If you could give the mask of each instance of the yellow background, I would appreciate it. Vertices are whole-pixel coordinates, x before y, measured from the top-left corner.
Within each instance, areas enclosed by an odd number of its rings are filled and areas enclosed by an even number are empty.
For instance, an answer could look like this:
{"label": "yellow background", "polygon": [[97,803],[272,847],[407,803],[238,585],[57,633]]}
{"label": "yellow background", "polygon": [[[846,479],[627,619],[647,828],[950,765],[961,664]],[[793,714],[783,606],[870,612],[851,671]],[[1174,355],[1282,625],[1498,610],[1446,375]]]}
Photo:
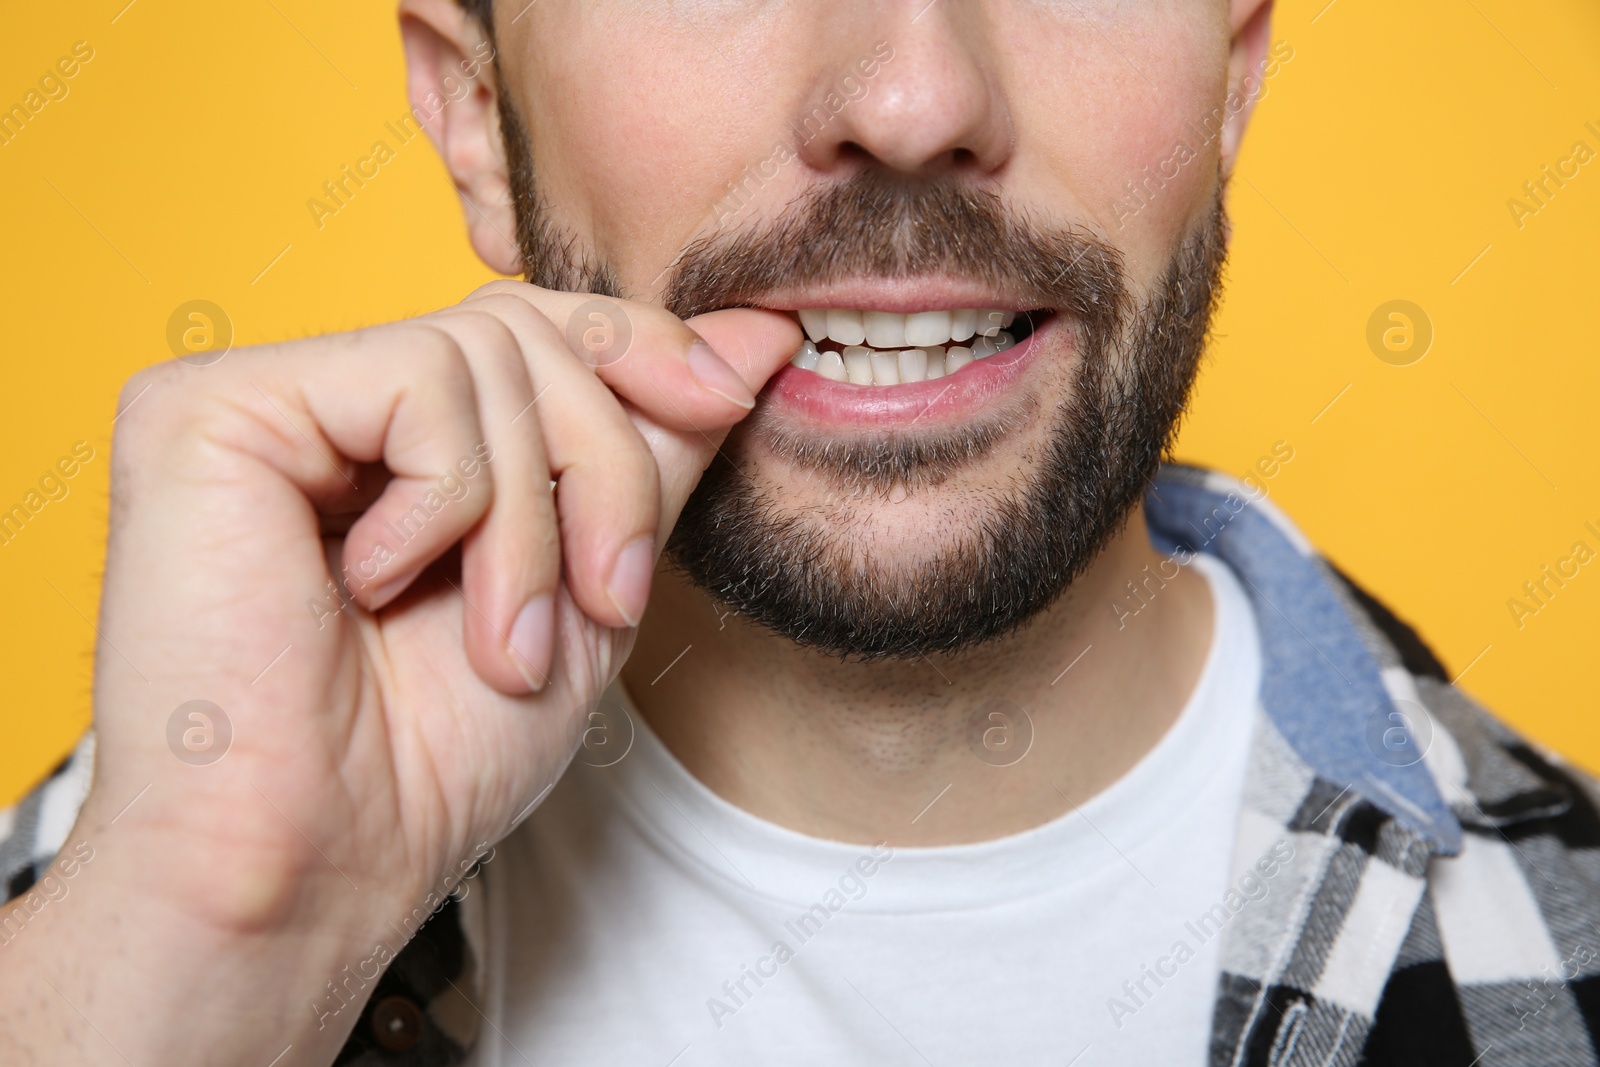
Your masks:
{"label": "yellow background", "polygon": [[[1532,736],[1599,770],[1600,563],[1589,564],[1519,630],[1506,601],[1581,538],[1600,550],[1600,476],[1595,467],[1600,368],[1594,249],[1600,230],[1600,161],[1589,164],[1519,229],[1506,202],[1583,140],[1599,151],[1600,39],[1600,7],[1591,0],[1408,0],[1404,3],[1284,1],[1273,33],[1295,49],[1260,106],[1230,199],[1235,228],[1228,297],[1179,455],[1239,474],[1284,440],[1296,455],[1269,483],[1272,495],[1328,554],[1420,628],[1464,686]],[[169,357],[165,323],[178,304],[204,297],[228,310],[240,344],[333,331],[409,315],[454,301],[489,275],[468,250],[448,180],[428,144],[416,138],[319,231],[305,201],[386,134],[384,123],[406,112],[401,54],[390,1],[253,0],[216,4],[84,0],[73,4],[12,4],[0,43],[0,107],[16,102],[80,39],[96,54],[0,155],[5,386],[0,392],[0,511],[12,506],[80,439],[98,455],[0,554],[0,804],[20,794],[66,751],[88,722],[94,619],[105,524],[110,421],[120,383],[136,368]],[[1401,368],[1378,360],[1365,342],[1371,312],[1396,297],[1421,305],[1437,334],[1425,359]]]}

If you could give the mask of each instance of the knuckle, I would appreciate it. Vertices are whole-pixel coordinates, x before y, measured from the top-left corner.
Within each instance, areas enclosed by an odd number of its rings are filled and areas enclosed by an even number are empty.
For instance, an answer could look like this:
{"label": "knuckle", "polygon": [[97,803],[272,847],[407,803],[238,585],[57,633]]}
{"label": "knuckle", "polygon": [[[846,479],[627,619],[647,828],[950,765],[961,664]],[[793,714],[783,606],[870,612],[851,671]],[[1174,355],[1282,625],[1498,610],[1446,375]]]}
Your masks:
{"label": "knuckle", "polygon": [[525,295],[540,290],[528,283],[511,279],[497,279],[480,286],[471,292],[465,300],[470,301],[488,297],[504,295],[517,299],[519,303],[524,302]]}
{"label": "knuckle", "polygon": [[131,405],[171,374],[167,363],[158,363],[141,369],[130,375],[121,388],[117,399],[116,408],[118,412],[131,410]]}
{"label": "knuckle", "polygon": [[212,442],[230,439],[239,417],[237,405],[225,401],[233,380],[227,372],[215,367],[194,368],[173,360],[146,366],[130,376],[120,390],[113,427],[110,471],[113,501],[125,498],[133,485],[147,486],[164,470],[205,471],[217,457]]}
{"label": "knuckle", "polygon": [[623,312],[644,330],[662,340],[689,341],[698,337],[694,330],[682,319],[663,308],[630,300],[618,300]]}
{"label": "knuckle", "polygon": [[565,346],[561,332],[553,321],[541,311],[523,299],[506,293],[488,295],[480,301],[481,306],[510,329],[514,340],[518,331],[523,331],[539,343],[564,350]]}
{"label": "knuckle", "polygon": [[464,347],[452,334],[435,323],[423,322],[415,343],[409,350],[414,373],[421,380],[431,385],[444,386],[454,390],[470,392],[472,380],[471,370]]}
{"label": "knuckle", "polygon": [[122,445],[146,439],[155,431],[165,429],[169,430],[192,416],[198,406],[190,397],[195,388],[193,377],[180,373],[187,369],[173,359],[144,367],[130,376],[121,388],[117,399],[113,440]]}
{"label": "knuckle", "polygon": [[516,333],[503,317],[486,308],[451,308],[442,313],[429,325],[452,337],[475,378],[492,378],[498,388],[511,383],[520,394],[531,390],[531,379],[526,359]]}
{"label": "knuckle", "polygon": [[476,342],[468,354],[470,360],[501,380],[509,379],[520,383],[528,381],[527,366],[515,334],[503,319],[486,311],[465,312],[465,321]]}

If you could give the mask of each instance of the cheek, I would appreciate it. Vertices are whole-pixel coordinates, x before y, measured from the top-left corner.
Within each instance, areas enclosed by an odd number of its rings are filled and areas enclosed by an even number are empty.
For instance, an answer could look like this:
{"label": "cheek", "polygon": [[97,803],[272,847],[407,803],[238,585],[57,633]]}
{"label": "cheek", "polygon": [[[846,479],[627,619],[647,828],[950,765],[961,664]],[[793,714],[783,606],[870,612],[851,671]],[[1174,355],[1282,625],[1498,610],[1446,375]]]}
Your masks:
{"label": "cheek", "polygon": [[710,53],[704,40],[688,31],[681,19],[659,20],[639,16],[614,22],[586,17],[560,20],[570,46],[542,55],[524,99],[539,186],[566,224],[575,226],[632,283],[645,283],[695,235],[714,226],[716,204],[744,165],[755,166],[770,157],[785,128],[780,114],[770,114],[755,101],[780,99],[759,68],[745,63],[735,70],[728,56]]}
{"label": "cheek", "polygon": [[[1049,182],[1055,189],[1039,191],[1069,216],[1085,219],[1122,246],[1135,273],[1142,262],[1164,262],[1175,237],[1209,205],[1216,179],[1220,145],[1219,126],[1209,118],[1222,105],[1227,86],[1228,32],[1220,17],[1198,29],[1192,4],[1160,4],[1145,14],[1101,19],[1098,34],[1077,20],[1058,20],[1028,37],[1007,89],[1018,127],[1019,167],[1030,183]],[[1131,200],[1129,185],[1154,189]]]}

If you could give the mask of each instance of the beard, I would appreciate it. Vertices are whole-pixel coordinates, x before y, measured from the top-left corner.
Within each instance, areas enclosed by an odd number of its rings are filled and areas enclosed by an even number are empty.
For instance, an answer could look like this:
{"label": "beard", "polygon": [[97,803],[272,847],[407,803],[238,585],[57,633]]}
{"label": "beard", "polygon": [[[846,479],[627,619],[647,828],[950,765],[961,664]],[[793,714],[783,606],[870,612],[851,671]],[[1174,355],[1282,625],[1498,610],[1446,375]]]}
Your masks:
{"label": "beard", "polygon": [[[802,197],[754,232],[717,233],[689,244],[669,272],[663,305],[681,318],[721,308],[756,305],[777,288],[866,277],[905,278],[945,275],[984,282],[1048,311],[1070,335],[1076,357],[1055,396],[1027,393],[964,425],[835,437],[794,431],[761,405],[730,434],[685,507],[665,549],[669,565],[728,609],[801,646],[850,661],[904,660],[963,651],[1011,634],[1056,602],[1127,523],[1169,449],[1196,374],[1220,288],[1226,233],[1221,178],[1209,210],[1182,239],[1149,293],[1140,301],[1130,291],[1118,248],[1083,228],[1042,225],[986,191],[956,179],[907,180],[865,171]],[[555,223],[536,189],[527,134],[502,91],[501,108],[525,277],[541,287],[624,297],[617,274]],[[907,564],[907,551],[873,549],[872,518],[885,499],[938,501],[948,494],[952,528],[933,554]],[[825,508],[786,506],[787,489],[756,461],[759,452],[844,494]],[[1004,458],[1019,425],[1043,420],[1043,446],[1022,451],[1002,477],[976,492],[952,490],[949,483]]]}

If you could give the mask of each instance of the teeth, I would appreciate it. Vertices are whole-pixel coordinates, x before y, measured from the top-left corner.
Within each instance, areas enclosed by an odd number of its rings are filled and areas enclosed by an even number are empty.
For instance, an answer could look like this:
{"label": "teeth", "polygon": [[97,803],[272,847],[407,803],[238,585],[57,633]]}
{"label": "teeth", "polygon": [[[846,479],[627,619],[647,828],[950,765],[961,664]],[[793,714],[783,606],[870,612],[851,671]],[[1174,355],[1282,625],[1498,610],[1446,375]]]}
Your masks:
{"label": "teeth", "polygon": [[873,383],[880,386],[900,384],[897,353],[873,351],[870,356],[872,379]]}
{"label": "teeth", "polygon": [[898,355],[898,374],[900,383],[913,383],[925,380],[930,360],[929,353],[919,348],[912,348],[901,351]]}
{"label": "teeth", "polygon": [[877,349],[894,349],[902,347],[907,343],[906,332],[906,316],[902,314],[866,311],[861,314],[865,330],[867,344]]}
{"label": "teeth", "polygon": [[866,340],[861,311],[829,309],[827,313],[828,337],[844,346],[859,346]]}
{"label": "teeth", "polygon": [[905,343],[917,346],[945,345],[951,338],[951,313],[947,311],[931,311],[906,315],[904,329]]}
{"label": "teeth", "polygon": [[831,350],[822,353],[818,365],[815,369],[816,373],[827,379],[841,382],[845,381],[847,377],[845,365],[840,353]]}
{"label": "teeth", "polygon": [[845,346],[864,344],[884,350],[907,347],[925,347],[969,340],[975,335],[991,336],[1014,323],[1016,312],[993,309],[969,309],[943,310],[905,314],[851,309],[805,309],[798,312],[805,333],[814,343],[829,338]]}
{"label": "teeth", "polygon": [[842,357],[847,378],[852,384],[865,385],[873,384],[873,368],[869,349],[858,345],[845,348]]}
{"label": "teeth", "polygon": [[[791,358],[792,365],[829,379],[861,385],[900,385],[936,379],[954,374],[965,365],[1015,347],[1014,335],[1006,330],[1019,316],[1013,311],[968,308],[903,314],[851,309],[809,309],[798,311],[807,338]],[[843,353],[819,348],[825,339],[842,345]],[[949,342],[971,340],[971,344],[945,347]]]}
{"label": "teeth", "polygon": [[950,340],[964,342],[973,337],[976,329],[977,312],[973,309],[961,309],[952,312]]}
{"label": "teeth", "polygon": [[813,371],[817,369],[820,358],[819,351],[811,340],[807,340],[791,360],[792,365],[802,369]]}
{"label": "teeth", "polygon": [[820,342],[828,337],[828,311],[818,309],[808,309],[799,311],[800,320],[804,330],[809,339],[814,342]]}

